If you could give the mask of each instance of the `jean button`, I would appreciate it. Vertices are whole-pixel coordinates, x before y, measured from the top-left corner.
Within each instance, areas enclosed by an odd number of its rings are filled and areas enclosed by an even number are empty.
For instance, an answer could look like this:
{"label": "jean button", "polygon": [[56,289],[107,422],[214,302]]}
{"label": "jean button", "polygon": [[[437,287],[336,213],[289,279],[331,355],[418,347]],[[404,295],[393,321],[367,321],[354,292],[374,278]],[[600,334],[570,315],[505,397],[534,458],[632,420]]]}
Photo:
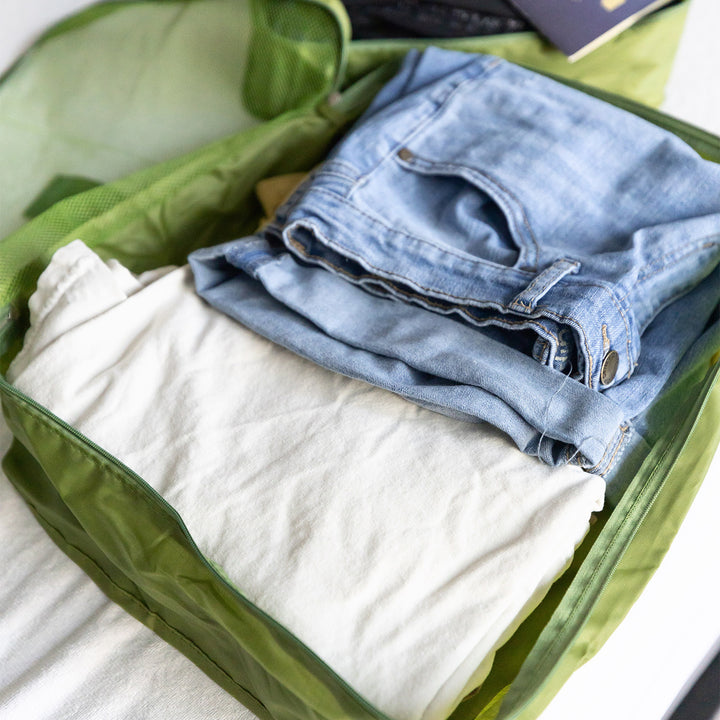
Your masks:
{"label": "jean button", "polygon": [[412,160],[414,156],[411,150],[405,147],[404,147],[399,150],[397,154],[399,158],[403,161],[408,162]]}
{"label": "jean button", "polygon": [[614,379],[619,366],[619,355],[616,350],[611,350],[606,353],[603,359],[601,367],[600,380],[603,385],[609,385]]}

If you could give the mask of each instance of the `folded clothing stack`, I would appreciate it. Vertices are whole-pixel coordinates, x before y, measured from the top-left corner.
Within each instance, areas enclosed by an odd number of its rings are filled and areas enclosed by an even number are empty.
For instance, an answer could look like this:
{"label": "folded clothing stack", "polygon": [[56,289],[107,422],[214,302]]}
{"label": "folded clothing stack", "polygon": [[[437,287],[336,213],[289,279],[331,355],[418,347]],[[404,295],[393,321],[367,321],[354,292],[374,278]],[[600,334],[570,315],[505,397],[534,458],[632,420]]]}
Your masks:
{"label": "folded clothing stack", "polygon": [[[428,411],[383,390],[325,370],[260,337],[204,303],[194,292],[190,268],[167,268],[136,277],[114,261],[106,263],[77,240],[56,252],[30,301],[31,328],[7,375],[10,381],[135,470],[178,510],[200,550],[253,602],[287,628],[368,701],[395,720],[438,720],[447,716],[467,692],[483,681],[498,647],[538,603],[586,533],[591,513],[603,507],[603,479],[569,466],[554,469],[520,453],[505,435],[483,423],[460,422]],[[271,299],[258,297],[250,301],[262,313]]]}
{"label": "folded clothing stack", "polygon": [[519,448],[552,464],[572,462],[609,479],[633,450],[647,450],[641,418],[712,321],[720,296],[720,167],[705,161],[672,134],[614,106],[495,57],[434,50],[409,53],[398,75],[387,84],[357,125],[279,211],[276,220],[255,236],[198,251],[189,257],[199,291],[210,303],[266,336],[327,367],[393,390],[420,404],[452,415],[487,420],[511,435]]}

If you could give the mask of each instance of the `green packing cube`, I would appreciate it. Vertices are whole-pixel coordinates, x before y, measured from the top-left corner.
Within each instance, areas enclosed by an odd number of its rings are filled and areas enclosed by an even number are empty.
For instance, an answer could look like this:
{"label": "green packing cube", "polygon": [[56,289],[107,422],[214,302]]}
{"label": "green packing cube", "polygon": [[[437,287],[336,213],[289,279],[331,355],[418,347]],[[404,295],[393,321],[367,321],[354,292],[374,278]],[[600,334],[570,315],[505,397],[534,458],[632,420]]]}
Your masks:
{"label": "green packing cube", "polygon": [[[28,300],[54,252],[79,237],[103,258],[116,258],[135,273],[185,261],[190,251],[252,233],[263,215],[254,188],[265,177],[311,169],[367,106],[409,48],[431,44],[417,41],[351,41],[347,15],[336,0],[132,0],[97,4],[50,29],[4,76],[0,84],[0,155],[8,160],[0,180],[0,370],[3,374],[20,348],[29,324]],[[2,468],[52,539],[108,596],[174,646],[261,719],[386,719],[280,623],[249,601],[213,561],[202,554],[177,511],[130,468],[0,377],[3,413],[15,439]],[[703,357],[655,404],[652,448],[620,497],[611,499],[576,553],[571,566],[497,654],[488,678],[453,711],[452,719],[536,719],[568,677],[600,648],[635,602],[663,558],[699,488],[720,439],[720,356]],[[673,132],[709,160],[720,163],[720,139],[657,111],[683,24],[686,2],[652,15],[574,65],[532,32],[432,43],[446,47],[501,56],[597,96]]]}

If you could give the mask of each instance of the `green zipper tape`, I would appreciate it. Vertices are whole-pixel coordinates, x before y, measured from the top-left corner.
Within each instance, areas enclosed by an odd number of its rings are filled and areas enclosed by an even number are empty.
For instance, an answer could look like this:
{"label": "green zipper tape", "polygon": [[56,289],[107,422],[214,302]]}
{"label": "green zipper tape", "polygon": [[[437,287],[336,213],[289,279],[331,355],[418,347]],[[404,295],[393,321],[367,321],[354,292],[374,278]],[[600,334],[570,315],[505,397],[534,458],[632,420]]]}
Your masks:
{"label": "green zipper tape", "polygon": [[[543,693],[552,679],[552,675],[577,639],[611,582],[630,545],[637,535],[695,434],[704,421],[712,426],[714,436],[708,448],[712,450],[717,444],[720,426],[715,419],[704,417],[709,404],[713,414],[720,399],[720,364],[716,364],[710,371],[692,401],[690,411],[676,413],[672,428],[661,441],[657,443],[611,516],[601,535],[569,588],[567,596],[541,635],[502,705],[498,720],[517,720],[536,717],[544,703],[552,697],[552,693]],[[703,467],[697,469],[696,491],[713,455],[709,452]],[[689,507],[694,491],[680,513],[682,519]],[[577,659],[577,667],[590,657],[583,650],[583,656]],[[575,668],[565,668],[568,677]],[[643,580],[649,580],[650,572]]]}

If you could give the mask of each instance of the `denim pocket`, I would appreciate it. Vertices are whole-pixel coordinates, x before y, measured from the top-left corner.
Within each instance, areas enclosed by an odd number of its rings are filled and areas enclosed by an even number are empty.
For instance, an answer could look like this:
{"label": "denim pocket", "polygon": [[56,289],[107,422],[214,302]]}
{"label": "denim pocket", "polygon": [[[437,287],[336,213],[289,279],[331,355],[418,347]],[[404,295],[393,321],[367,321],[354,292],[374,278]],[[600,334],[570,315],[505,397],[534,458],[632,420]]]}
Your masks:
{"label": "denim pocket", "polygon": [[[354,187],[346,200],[377,224],[374,228],[365,227],[353,235],[331,232],[323,239],[309,227],[289,239],[288,248],[310,260],[323,257],[325,267],[363,285],[368,290],[414,303],[438,313],[456,315],[472,325],[484,327],[491,336],[547,365],[581,378],[588,363],[581,348],[580,328],[568,326],[566,318],[540,302],[565,276],[578,273],[581,263],[569,258],[559,258],[539,272],[535,267],[538,244],[524,210],[514,193],[488,172],[461,163],[435,159],[420,152],[433,149],[419,133],[389,155]],[[331,244],[345,257],[342,264],[327,251]]]}
{"label": "denim pocket", "polygon": [[425,232],[431,230],[434,241],[446,244],[470,256],[505,266],[531,272],[535,270],[537,255],[537,243],[522,206],[513,193],[489,174],[462,164],[431,159],[404,147],[395,154],[395,161],[403,173],[393,191],[401,196],[406,194],[404,187],[409,186],[411,195],[415,192],[411,205],[423,207],[423,213],[431,213],[436,222],[427,224]]}

